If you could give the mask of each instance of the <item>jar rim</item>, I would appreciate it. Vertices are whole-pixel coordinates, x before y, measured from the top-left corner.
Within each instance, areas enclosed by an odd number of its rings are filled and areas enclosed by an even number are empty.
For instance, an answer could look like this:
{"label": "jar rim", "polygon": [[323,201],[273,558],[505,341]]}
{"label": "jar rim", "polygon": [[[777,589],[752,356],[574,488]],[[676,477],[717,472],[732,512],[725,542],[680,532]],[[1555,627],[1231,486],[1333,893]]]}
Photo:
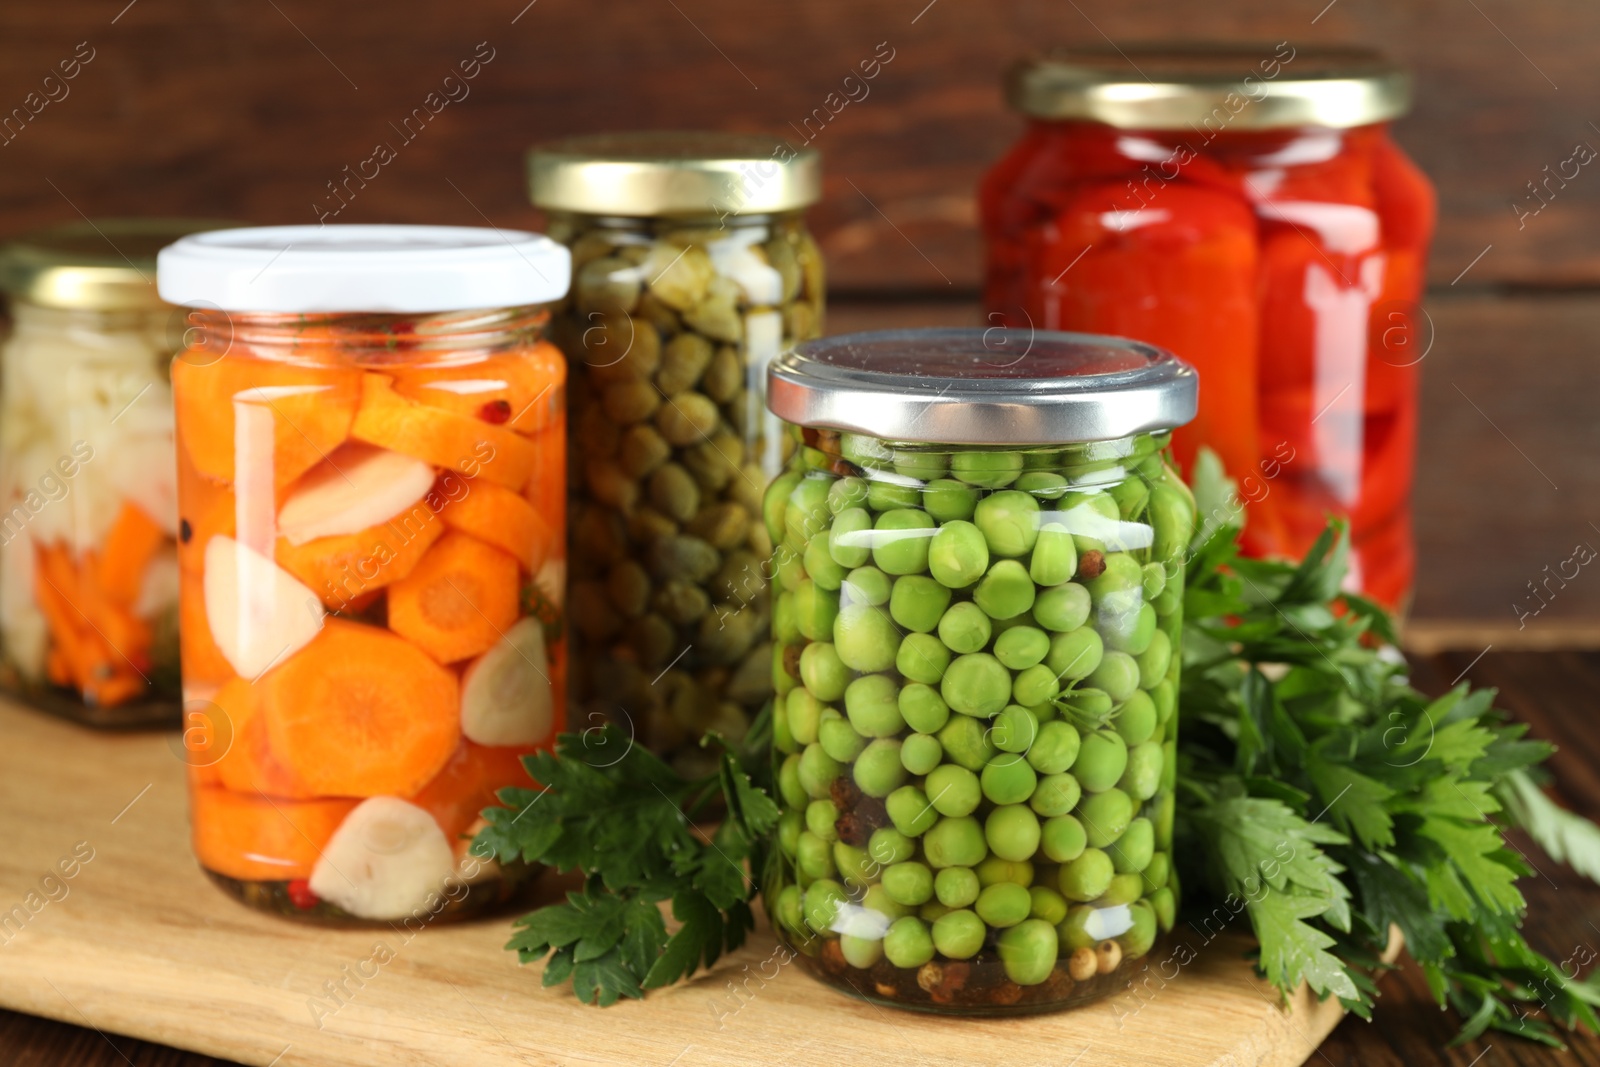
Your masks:
{"label": "jar rim", "polygon": [[1296,48],[1284,41],[1277,45],[1143,45],[1116,50],[1064,49],[1026,58],[1013,65],[1006,77],[1006,98],[1013,109],[1041,119],[1094,121],[1123,129],[1163,130],[1192,128],[1211,137],[1225,129],[1243,132],[1306,126],[1348,128],[1388,121],[1410,110],[1410,75],[1376,51],[1351,47]]}
{"label": "jar rim", "polygon": [[787,422],[901,441],[958,445],[1055,445],[1109,440],[1172,429],[1192,420],[1197,410],[1198,376],[1194,369],[1164,349],[1126,338],[1092,334],[1000,328],[950,328],[871,331],[805,342],[780,355],[767,368],[768,409]]}

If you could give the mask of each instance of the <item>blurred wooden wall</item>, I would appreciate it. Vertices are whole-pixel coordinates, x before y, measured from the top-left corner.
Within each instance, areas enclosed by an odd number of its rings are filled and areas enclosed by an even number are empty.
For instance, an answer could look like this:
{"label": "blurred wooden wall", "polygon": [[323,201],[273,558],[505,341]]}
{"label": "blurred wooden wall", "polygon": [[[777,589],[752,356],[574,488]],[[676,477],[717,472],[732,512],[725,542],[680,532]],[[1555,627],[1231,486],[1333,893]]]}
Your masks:
{"label": "blurred wooden wall", "polygon": [[[1421,565],[1417,616],[1516,624],[1513,602],[1581,540],[1600,540],[1600,366],[1593,353],[1600,313],[1600,166],[1589,166],[1542,202],[1529,191],[1582,143],[1600,148],[1600,7],[1577,0],[1217,0],[1203,5],[1153,0],[815,0],[777,4],[730,0],[502,0],[462,3],[315,4],[302,0],[79,0],[65,4],[13,3],[0,10],[0,116],[35,107],[27,123],[0,121],[0,232],[86,216],[177,214],[231,217],[265,223],[311,223],[338,207],[337,221],[393,221],[536,227],[524,196],[520,157],[529,143],[577,131],[642,127],[716,127],[812,137],[827,163],[826,200],[811,217],[829,256],[838,321],[975,321],[978,255],[973,186],[1021,127],[1002,105],[998,76],[1011,59],[1037,46],[1175,39],[1380,45],[1416,71],[1417,105],[1395,133],[1440,187],[1442,220],[1432,263],[1434,346],[1427,358],[1418,518]],[[1529,627],[1600,617],[1600,576],[1583,572]],[[873,56],[886,57],[869,91],[821,124],[805,122]],[[330,192],[384,142],[397,156],[343,202]]]}

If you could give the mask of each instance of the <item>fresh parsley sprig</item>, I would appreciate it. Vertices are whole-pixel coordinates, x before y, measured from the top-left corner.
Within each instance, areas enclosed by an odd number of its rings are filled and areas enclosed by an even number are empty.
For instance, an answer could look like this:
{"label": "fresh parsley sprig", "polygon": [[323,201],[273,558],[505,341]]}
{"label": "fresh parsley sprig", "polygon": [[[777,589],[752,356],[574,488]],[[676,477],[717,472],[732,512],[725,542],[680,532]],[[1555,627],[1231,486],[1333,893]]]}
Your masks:
{"label": "fresh parsley sprig", "polygon": [[[500,794],[507,807],[489,809],[475,848],[488,848],[501,861],[519,860],[582,873],[585,883],[562,903],[542,907],[517,921],[518,931],[506,947],[517,951],[523,963],[546,958],[543,985],[570,983],[579,1000],[604,1006],[677,981],[741,945],[753,924],[754,885],[745,867],[760,871],[762,849],[780,814],[770,795],[754,783],[763,778],[762,723],[757,722],[743,751],[736,751],[712,733],[701,743],[716,754],[717,771],[699,778],[685,778],[613,725],[558,736],[554,753],[540,753],[524,761],[544,790],[507,789]],[[708,839],[697,830],[693,820],[714,808],[722,800],[722,822]],[[669,933],[659,905],[668,901],[678,929]]]}

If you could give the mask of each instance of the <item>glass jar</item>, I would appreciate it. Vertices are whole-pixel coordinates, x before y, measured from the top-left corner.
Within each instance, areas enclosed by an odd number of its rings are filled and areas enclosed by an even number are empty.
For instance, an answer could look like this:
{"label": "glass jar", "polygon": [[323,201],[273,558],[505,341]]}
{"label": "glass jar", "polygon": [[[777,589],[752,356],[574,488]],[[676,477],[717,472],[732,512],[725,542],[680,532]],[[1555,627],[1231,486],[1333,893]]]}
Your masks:
{"label": "glass jar", "polygon": [[767,577],[762,566],[772,549],[759,518],[762,491],[786,458],[786,439],[763,408],[765,366],[785,347],[821,335],[824,292],[823,263],[800,213],[820,195],[819,155],[759,136],[701,133],[641,133],[584,137],[538,148],[530,154],[531,200],[549,214],[549,233],[573,250],[572,294],[556,308],[553,334],[573,367],[569,520],[573,551],[570,611],[576,652],[571,697],[586,721],[614,720],[688,774],[708,769],[698,739],[709,728],[736,742],[771,695]]}
{"label": "glass jar", "polygon": [[1391,140],[1387,124],[1409,107],[1409,82],[1399,70],[1368,52],[1297,49],[1286,42],[1253,50],[1062,54],[1019,64],[1007,86],[1011,105],[1031,118],[1026,134],[984,179],[981,197],[987,252],[985,303],[993,322],[1127,335],[1169,348],[1199,369],[1204,385],[1198,417],[1175,435],[1175,451],[1186,470],[1199,444],[1218,452],[1249,507],[1244,547],[1255,555],[1300,557],[1334,514],[1348,517],[1352,531],[1351,585],[1394,607],[1404,605],[1414,567],[1409,506],[1415,451],[1418,365],[1429,341],[1417,315],[1436,210],[1432,186]]}
{"label": "glass jar", "polygon": [[0,688],[41,709],[98,726],[176,725],[180,716],[176,495],[168,363],[183,338],[181,312],[159,299],[154,283],[156,250],[185,234],[226,224],[177,220],[111,220],[64,226],[27,235],[0,249],[0,283],[10,300],[11,327],[0,356]]}
{"label": "glass jar", "polygon": [[528,872],[502,869],[469,842],[503,786],[532,786],[519,757],[550,745],[564,723],[563,514],[565,488],[564,359],[542,336],[549,315],[540,305],[566,291],[568,254],[545,237],[484,229],[394,226],[252,228],[186,238],[160,253],[160,292],[173,302],[201,308],[189,347],[174,360],[185,718],[194,850],[203,868],[225,891],[259,908],[310,919],[425,923],[497,904]]}
{"label": "glass jar", "polygon": [[996,330],[899,331],[850,335],[802,345],[775,362],[768,385],[771,409],[792,425],[797,455],[766,493],[765,520],[774,543],[775,773],[782,812],[762,891],[775,930],[811,973],[846,992],[894,1006],[962,1014],[1025,1014],[1077,1005],[1120,990],[1173,926],[1179,891],[1172,856],[1179,650],[1186,557],[1194,522],[1194,501],[1169,459],[1170,430],[1194,416],[1196,374],[1163,350],[1113,337]]}

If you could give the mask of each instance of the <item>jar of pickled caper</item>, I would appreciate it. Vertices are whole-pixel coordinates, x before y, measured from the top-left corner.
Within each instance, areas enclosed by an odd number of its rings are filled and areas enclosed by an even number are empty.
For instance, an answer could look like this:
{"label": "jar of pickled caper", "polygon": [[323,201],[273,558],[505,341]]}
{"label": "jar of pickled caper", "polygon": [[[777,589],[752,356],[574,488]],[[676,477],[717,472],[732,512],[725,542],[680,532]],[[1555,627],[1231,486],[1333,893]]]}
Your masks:
{"label": "jar of pickled caper", "polygon": [[690,771],[705,757],[695,743],[708,728],[736,741],[772,694],[768,557],[773,549],[760,516],[762,493],[793,447],[763,404],[766,366],[788,346],[820,335],[824,295],[823,264],[801,214],[820,194],[819,154],[764,137],[740,134],[655,132],[581,137],[535,148],[529,155],[530,197],[549,216],[548,233],[572,249],[573,287],[554,313],[552,332],[570,365],[569,617],[574,633],[570,705],[577,720],[617,720],[648,746]]}
{"label": "jar of pickled caper", "polygon": [[776,933],[812,974],[854,996],[926,1011],[989,1015],[1047,1011],[1099,999],[1124,988],[1138,970],[1163,960],[1180,893],[1172,855],[1180,634],[1185,565],[1196,505],[1170,461],[1170,431],[1195,416],[1196,373],[1167,352],[1117,337],[996,330],[899,331],[850,335],[801,345],[772,364],[768,401],[800,445],[766,495],[764,517],[774,544],[773,632],[779,661],[772,733],[781,814],[762,893]]}

